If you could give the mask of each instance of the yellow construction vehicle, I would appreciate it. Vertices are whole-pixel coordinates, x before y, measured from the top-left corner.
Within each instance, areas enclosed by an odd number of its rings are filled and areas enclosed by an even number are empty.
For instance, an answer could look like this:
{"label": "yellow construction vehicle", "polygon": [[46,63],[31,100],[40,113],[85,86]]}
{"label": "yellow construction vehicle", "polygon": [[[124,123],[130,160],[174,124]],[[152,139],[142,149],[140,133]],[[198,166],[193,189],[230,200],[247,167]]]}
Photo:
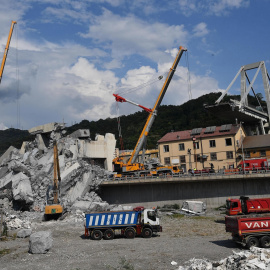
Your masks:
{"label": "yellow construction vehicle", "polygon": [[[159,107],[170,83],[179,62],[183,53],[186,49],[180,45],[177,55],[165,81],[157,99],[152,110],[122,97],[117,94],[113,94],[117,102],[127,102],[131,104],[135,105],[143,109],[149,113],[146,123],[143,129],[129,160],[125,163],[121,157],[117,157],[113,160],[114,174],[115,178],[126,176],[156,175],[163,173],[170,173],[168,174],[179,173],[183,171],[177,166],[164,166],[157,164],[153,166],[146,165],[144,159],[144,155],[146,148],[146,143],[149,132],[157,114],[157,110]],[[141,150],[142,150],[141,160],[138,163],[137,159]]]}
{"label": "yellow construction vehicle", "polygon": [[5,63],[6,61],[9,48],[12,35],[14,27],[14,26],[17,22],[16,21],[12,21],[9,34],[7,42],[4,53],[0,70],[0,84],[1,82],[3,73],[5,65]]}
{"label": "yellow construction vehicle", "polygon": [[[62,215],[63,211],[63,208],[59,201],[59,185],[61,181],[59,164],[58,151],[57,144],[58,143],[54,142],[54,171],[53,186],[49,186],[47,192],[47,203],[45,207],[45,211],[44,218],[46,220],[53,218],[57,218]],[[53,201],[50,200],[49,195],[51,188],[53,192]]]}

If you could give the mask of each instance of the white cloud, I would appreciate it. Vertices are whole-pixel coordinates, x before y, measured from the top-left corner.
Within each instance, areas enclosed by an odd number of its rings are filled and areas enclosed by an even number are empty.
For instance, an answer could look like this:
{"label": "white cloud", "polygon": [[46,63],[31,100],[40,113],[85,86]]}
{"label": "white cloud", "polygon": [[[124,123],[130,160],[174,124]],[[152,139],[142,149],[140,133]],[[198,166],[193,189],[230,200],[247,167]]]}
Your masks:
{"label": "white cloud", "polygon": [[[97,120],[101,118],[114,117],[116,113],[112,109],[115,103],[112,94],[124,89],[128,89],[143,85],[127,97],[147,107],[152,108],[165,80],[158,81],[157,77],[161,74],[166,73],[171,67],[179,45],[185,46],[191,36],[180,21],[172,25],[160,21],[129,13],[121,12],[115,14],[106,9],[94,16],[89,12],[89,3],[100,4],[98,0],[74,2],[67,0],[44,0],[39,7],[44,7],[42,20],[36,25],[25,16],[26,12],[30,12],[31,4],[35,4],[36,0],[28,0],[25,8],[22,1],[18,0],[18,5],[22,10],[16,9],[14,0],[4,0],[9,13],[20,19],[20,30],[18,44],[20,87],[19,93],[16,92],[16,79],[17,75],[15,46],[12,42],[5,70],[5,76],[0,89],[0,114],[5,117],[0,120],[9,126],[16,121],[16,104],[17,94],[20,98],[21,122],[23,127],[28,128],[49,122],[65,120],[68,124],[85,119],[92,120]],[[182,66],[182,59],[165,97],[163,104],[171,104],[178,105],[188,100],[187,69]],[[43,24],[51,21],[52,17],[61,28],[68,20],[73,19],[72,23],[83,23],[89,30],[85,34],[81,34],[85,39],[80,38],[74,30],[65,35],[66,40],[50,35],[50,42],[42,35],[42,31],[47,27],[46,31],[53,31],[52,24]],[[219,89],[216,81],[209,77],[201,77],[192,73],[191,79],[193,97]],[[204,22],[194,27],[193,36],[201,38],[208,34],[208,29]],[[0,28],[1,39],[0,44],[4,47],[10,24],[9,19],[4,19],[7,29]],[[123,109],[122,113],[129,114],[139,109],[129,104],[122,104]],[[104,0],[108,5],[115,6],[123,4],[124,0]],[[154,2],[150,0],[143,12],[152,13],[151,6]],[[136,1],[136,5],[143,6],[143,1]],[[152,84],[146,84],[154,79],[158,82]],[[67,32],[71,25],[67,24]],[[8,1],[13,1],[11,6]]]}
{"label": "white cloud", "polygon": [[184,45],[187,41],[187,36],[188,34],[183,25],[169,25],[162,23],[154,22],[156,23],[149,23],[138,18],[133,15],[129,15],[124,17],[115,14],[105,9],[101,16],[97,16],[94,23],[89,28],[89,32],[81,36],[94,39],[98,44],[102,44],[107,48],[111,48],[113,58],[120,58],[134,54],[138,54],[146,57],[156,62],[167,59],[167,56],[161,53],[169,47],[177,45]]}
{"label": "white cloud", "polygon": [[206,14],[219,16],[222,15],[227,15],[229,11],[230,11],[234,9],[245,8],[249,6],[249,0],[217,0],[213,1],[209,0],[179,0],[179,5],[182,12],[187,16],[189,16],[194,13],[206,13]]}
{"label": "white cloud", "polygon": [[202,37],[208,34],[209,33],[209,29],[208,31],[206,23],[203,22],[198,24],[193,28],[193,35],[196,37]]}

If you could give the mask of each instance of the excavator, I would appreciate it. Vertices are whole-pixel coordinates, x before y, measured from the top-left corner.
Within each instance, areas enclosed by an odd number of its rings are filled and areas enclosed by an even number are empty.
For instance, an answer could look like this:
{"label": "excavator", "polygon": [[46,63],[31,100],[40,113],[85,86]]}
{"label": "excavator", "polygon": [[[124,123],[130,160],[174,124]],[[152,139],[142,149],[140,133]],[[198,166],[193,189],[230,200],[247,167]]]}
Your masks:
{"label": "excavator", "polygon": [[[164,166],[157,163],[149,165],[144,160],[144,154],[146,149],[146,145],[147,139],[149,132],[157,114],[157,111],[161,103],[171,81],[176,69],[179,62],[184,51],[188,50],[180,45],[177,55],[165,81],[157,99],[153,108],[147,108],[132,101],[126,99],[117,94],[113,94],[117,102],[127,102],[131,104],[135,105],[143,109],[149,113],[149,115],[130,158],[125,164],[122,157],[117,157],[113,159],[114,177],[119,178],[125,176],[137,176],[152,175],[157,176],[157,175],[166,173],[167,174],[180,173],[183,171],[177,166]],[[141,160],[138,163],[137,159],[141,150],[142,150]]]}
{"label": "excavator", "polygon": [[5,49],[4,54],[1,65],[0,72],[0,84],[2,79],[2,78],[5,65],[5,64],[7,57],[8,52],[11,39],[14,27],[14,26],[17,22],[16,21],[12,21],[9,34],[7,42]]}
{"label": "excavator", "polygon": [[[45,207],[45,211],[44,218],[45,221],[51,219],[56,219],[61,216],[63,212],[63,208],[59,201],[59,194],[60,192],[59,188],[59,184],[61,181],[59,164],[58,151],[57,144],[55,140],[53,145],[54,151],[54,173],[53,186],[49,186],[47,190],[47,203]],[[53,191],[53,200],[51,200],[49,195],[51,190]]]}

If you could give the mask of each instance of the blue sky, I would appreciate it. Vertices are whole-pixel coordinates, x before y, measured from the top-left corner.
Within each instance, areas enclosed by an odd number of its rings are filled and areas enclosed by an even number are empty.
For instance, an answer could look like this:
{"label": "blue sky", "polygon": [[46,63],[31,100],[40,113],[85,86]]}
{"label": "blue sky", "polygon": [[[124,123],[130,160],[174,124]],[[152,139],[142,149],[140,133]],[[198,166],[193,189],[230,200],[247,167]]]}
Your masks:
{"label": "blue sky", "polygon": [[[90,120],[117,116],[117,109],[112,93],[120,93],[156,79],[160,74],[166,74],[171,66],[178,48],[181,44],[188,49],[188,64],[185,54],[182,58],[162,104],[180,105],[189,100],[188,85],[188,66],[193,99],[205,94],[226,89],[242,65],[265,60],[267,70],[270,69],[268,47],[269,42],[268,31],[270,22],[268,13],[270,9],[270,0],[173,0],[169,1],[157,0],[84,0],[80,1],[62,0],[1,0],[0,17],[0,57],[2,58],[10,26],[12,20],[19,22],[15,27],[0,89],[0,129],[11,127],[26,129],[46,123],[64,121],[69,125],[84,119]],[[147,107],[152,107],[164,81],[145,86],[124,96]],[[119,104],[120,115],[132,113],[139,109],[130,104]],[[229,93],[239,95],[240,79],[234,85]],[[259,93],[262,89],[262,83],[259,77],[254,87]],[[20,115],[19,124],[17,114],[19,109]]]}

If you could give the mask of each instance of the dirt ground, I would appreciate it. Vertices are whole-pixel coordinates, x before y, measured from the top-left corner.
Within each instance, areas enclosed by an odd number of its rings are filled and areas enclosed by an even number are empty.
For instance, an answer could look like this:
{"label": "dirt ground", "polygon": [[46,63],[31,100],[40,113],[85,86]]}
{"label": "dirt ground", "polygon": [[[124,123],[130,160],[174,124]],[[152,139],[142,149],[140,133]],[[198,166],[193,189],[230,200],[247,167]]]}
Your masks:
{"label": "dirt ground", "polygon": [[[48,230],[52,230],[53,240],[53,247],[47,254],[28,254],[29,239],[9,238],[8,241],[0,241],[0,269],[4,270],[21,269],[37,270],[38,269],[57,269],[80,270],[92,269],[95,270],[101,269],[110,270],[120,269],[133,270],[157,270],[161,269],[165,270],[176,269],[185,262],[192,258],[204,258],[217,261],[228,256],[233,254],[233,250],[239,251],[239,247],[232,242],[230,234],[225,232],[224,215],[214,210],[209,212],[204,217],[194,217],[177,215],[169,216],[162,214],[161,219],[161,223],[163,230],[159,235],[148,239],[137,237],[134,239],[127,239],[122,237],[118,237],[112,240],[104,240],[96,241],[84,238],[84,228],[82,222],[75,222],[55,221],[43,222],[39,221],[32,223],[34,232]],[[172,260],[178,265],[171,265]]]}

